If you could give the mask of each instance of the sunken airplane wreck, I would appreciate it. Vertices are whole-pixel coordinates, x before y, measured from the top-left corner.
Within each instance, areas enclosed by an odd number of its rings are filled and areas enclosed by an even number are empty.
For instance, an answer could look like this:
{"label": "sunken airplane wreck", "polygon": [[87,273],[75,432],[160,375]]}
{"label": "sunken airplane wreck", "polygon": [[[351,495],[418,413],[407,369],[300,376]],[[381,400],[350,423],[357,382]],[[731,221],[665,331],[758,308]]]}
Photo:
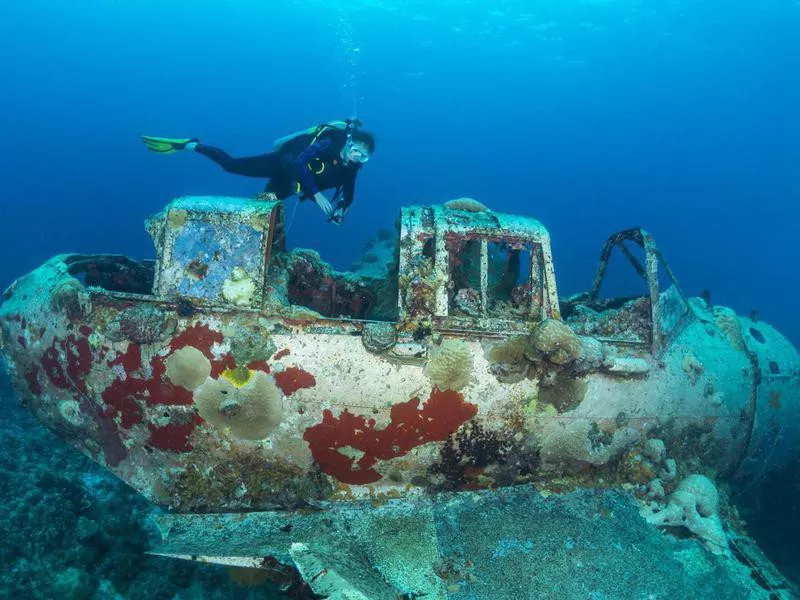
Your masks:
{"label": "sunken airplane wreck", "polygon": [[[365,598],[516,598],[547,589],[546,566],[535,567],[542,546],[551,558],[576,548],[547,547],[555,528],[581,527],[572,536],[590,535],[599,519],[641,523],[654,536],[648,557],[670,552],[655,526],[679,526],[739,569],[758,573],[756,592],[791,598],[789,587],[748,538],[724,521],[716,485],[738,480],[756,486],[797,458],[800,435],[800,357],[775,328],[684,294],[649,234],[637,228],[608,239],[590,292],[559,300],[548,231],[534,219],[494,212],[469,199],[402,209],[396,235],[382,233],[355,272],[336,273],[311,250],[284,248],[283,203],[232,198],[190,197],[177,199],[145,223],[158,253],[155,261],[137,261],[118,255],[58,255],[8,287],[0,306],[0,350],[17,394],[39,421],[168,512],[156,516],[164,538],[158,554],[264,570],[296,597]],[[607,299],[599,294],[612,254],[624,256],[644,283],[640,296]],[[658,573],[663,562],[637,554],[618,557],[620,565],[638,561],[644,573]],[[509,584],[508,570],[521,573]]]}

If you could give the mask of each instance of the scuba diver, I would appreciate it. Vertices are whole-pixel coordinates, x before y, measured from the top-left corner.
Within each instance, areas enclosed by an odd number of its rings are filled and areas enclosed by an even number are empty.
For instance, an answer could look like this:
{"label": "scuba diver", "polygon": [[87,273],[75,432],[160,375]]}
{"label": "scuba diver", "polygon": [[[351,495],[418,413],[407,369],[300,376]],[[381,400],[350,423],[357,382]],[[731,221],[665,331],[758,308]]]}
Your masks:
{"label": "scuba diver", "polygon": [[[216,162],[227,172],[244,176],[270,178],[265,190],[270,199],[282,200],[297,194],[301,200],[313,200],[326,216],[329,222],[340,224],[353,200],[356,177],[361,168],[369,159],[375,148],[374,134],[359,129],[361,123],[357,120],[349,119],[344,121],[334,121],[283,137],[276,141],[272,152],[254,156],[234,158],[221,149],[200,143],[197,138],[176,139],[142,136],[143,141],[149,150],[157,153],[168,154],[183,150],[194,151]],[[335,189],[332,200],[328,199],[321,191]]]}

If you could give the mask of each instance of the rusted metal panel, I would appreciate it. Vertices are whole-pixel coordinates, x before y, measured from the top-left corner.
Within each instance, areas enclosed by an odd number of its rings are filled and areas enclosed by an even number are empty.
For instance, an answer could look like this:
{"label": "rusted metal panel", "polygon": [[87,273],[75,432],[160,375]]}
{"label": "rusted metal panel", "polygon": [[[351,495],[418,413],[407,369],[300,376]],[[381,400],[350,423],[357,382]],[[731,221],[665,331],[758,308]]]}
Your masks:
{"label": "rusted metal panel", "polygon": [[[761,448],[762,425],[752,430],[754,377],[749,356],[731,332],[687,302],[677,284],[660,291],[656,270],[663,262],[651,238],[639,230],[613,235],[603,254],[606,259],[614,245],[630,238],[644,247],[646,261],[639,269],[649,282],[642,297],[603,303],[596,298],[605,263],[590,294],[565,302],[565,320],[561,322],[549,236],[537,221],[490,212],[474,213],[431,207],[410,207],[401,213],[397,276],[399,319],[381,322],[358,319],[358,301],[292,286],[357,284],[355,275],[332,275],[313,253],[301,250],[273,255],[261,300],[242,304],[219,295],[219,286],[198,290],[187,305],[181,287],[158,287],[155,295],[139,293],[148,277],[185,269],[190,253],[160,252],[156,268],[117,257],[58,256],[11,286],[0,309],[0,347],[21,398],[42,422],[153,500],[181,511],[259,510],[365,497],[406,497],[446,490],[501,487],[526,482],[585,476],[587,469],[616,484],[646,485],[632,461],[646,440],[657,437],[676,457],[685,447],[718,472],[733,470],[748,446],[749,432],[756,431],[752,448]],[[485,313],[490,300],[490,244],[507,244],[508,252],[529,251],[527,314],[517,320]],[[450,313],[453,255],[464,243],[476,249],[480,311],[474,315]],[[242,210],[244,223],[267,217],[267,230],[282,231],[281,212],[264,204]],[[210,200],[184,201],[170,207],[153,230],[156,243],[171,244],[165,229],[175,206],[213,206]],[[199,216],[197,220],[236,225],[236,211],[223,199],[220,217]],[[788,386],[780,402],[794,411],[800,401]],[[88,274],[112,289],[86,288],[78,278]],[[796,373],[798,358],[787,354],[779,369]],[[110,275],[116,260],[128,277],[115,283]],[[271,244],[262,230],[258,237],[264,262]],[[318,302],[327,315],[291,299]],[[292,280],[292,266],[304,269],[308,277]],[[781,446],[780,461],[790,456],[789,446]]]}
{"label": "rusted metal panel", "polygon": [[204,306],[219,306],[232,305],[257,308],[262,306],[272,234],[270,225],[275,222],[275,212],[279,210],[281,203],[229,198],[191,198],[177,199],[166,209],[148,220],[147,228],[153,238],[157,250],[154,295],[164,298],[182,297]]}

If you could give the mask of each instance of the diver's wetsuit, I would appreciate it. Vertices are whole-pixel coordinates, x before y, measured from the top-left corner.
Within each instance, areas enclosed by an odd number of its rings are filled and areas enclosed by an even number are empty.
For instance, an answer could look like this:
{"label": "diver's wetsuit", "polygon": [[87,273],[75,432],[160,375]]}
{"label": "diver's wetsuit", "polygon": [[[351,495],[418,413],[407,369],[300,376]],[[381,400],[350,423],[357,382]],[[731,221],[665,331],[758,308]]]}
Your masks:
{"label": "diver's wetsuit", "polygon": [[362,164],[353,162],[343,165],[340,153],[348,138],[343,131],[331,128],[324,131],[319,135],[303,134],[286,142],[277,150],[270,153],[249,157],[233,158],[219,148],[198,143],[194,150],[215,162],[227,172],[251,177],[270,178],[264,191],[273,193],[281,200],[298,193],[302,199],[310,199],[321,190],[336,189],[336,195],[332,203],[334,207],[346,210],[353,201],[356,176]]}

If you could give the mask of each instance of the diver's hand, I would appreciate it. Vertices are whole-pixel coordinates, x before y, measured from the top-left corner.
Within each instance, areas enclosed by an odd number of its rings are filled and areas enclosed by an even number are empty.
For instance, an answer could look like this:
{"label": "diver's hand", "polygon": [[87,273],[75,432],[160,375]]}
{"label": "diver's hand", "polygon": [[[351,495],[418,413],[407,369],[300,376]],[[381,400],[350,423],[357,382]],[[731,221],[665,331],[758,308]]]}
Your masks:
{"label": "diver's hand", "polygon": [[343,222],[345,212],[343,208],[339,207],[334,210],[330,216],[329,219],[330,222],[339,225]]}
{"label": "diver's hand", "polygon": [[314,196],[315,201],[318,206],[329,219],[335,210],[329,200],[320,192],[317,192]]}

